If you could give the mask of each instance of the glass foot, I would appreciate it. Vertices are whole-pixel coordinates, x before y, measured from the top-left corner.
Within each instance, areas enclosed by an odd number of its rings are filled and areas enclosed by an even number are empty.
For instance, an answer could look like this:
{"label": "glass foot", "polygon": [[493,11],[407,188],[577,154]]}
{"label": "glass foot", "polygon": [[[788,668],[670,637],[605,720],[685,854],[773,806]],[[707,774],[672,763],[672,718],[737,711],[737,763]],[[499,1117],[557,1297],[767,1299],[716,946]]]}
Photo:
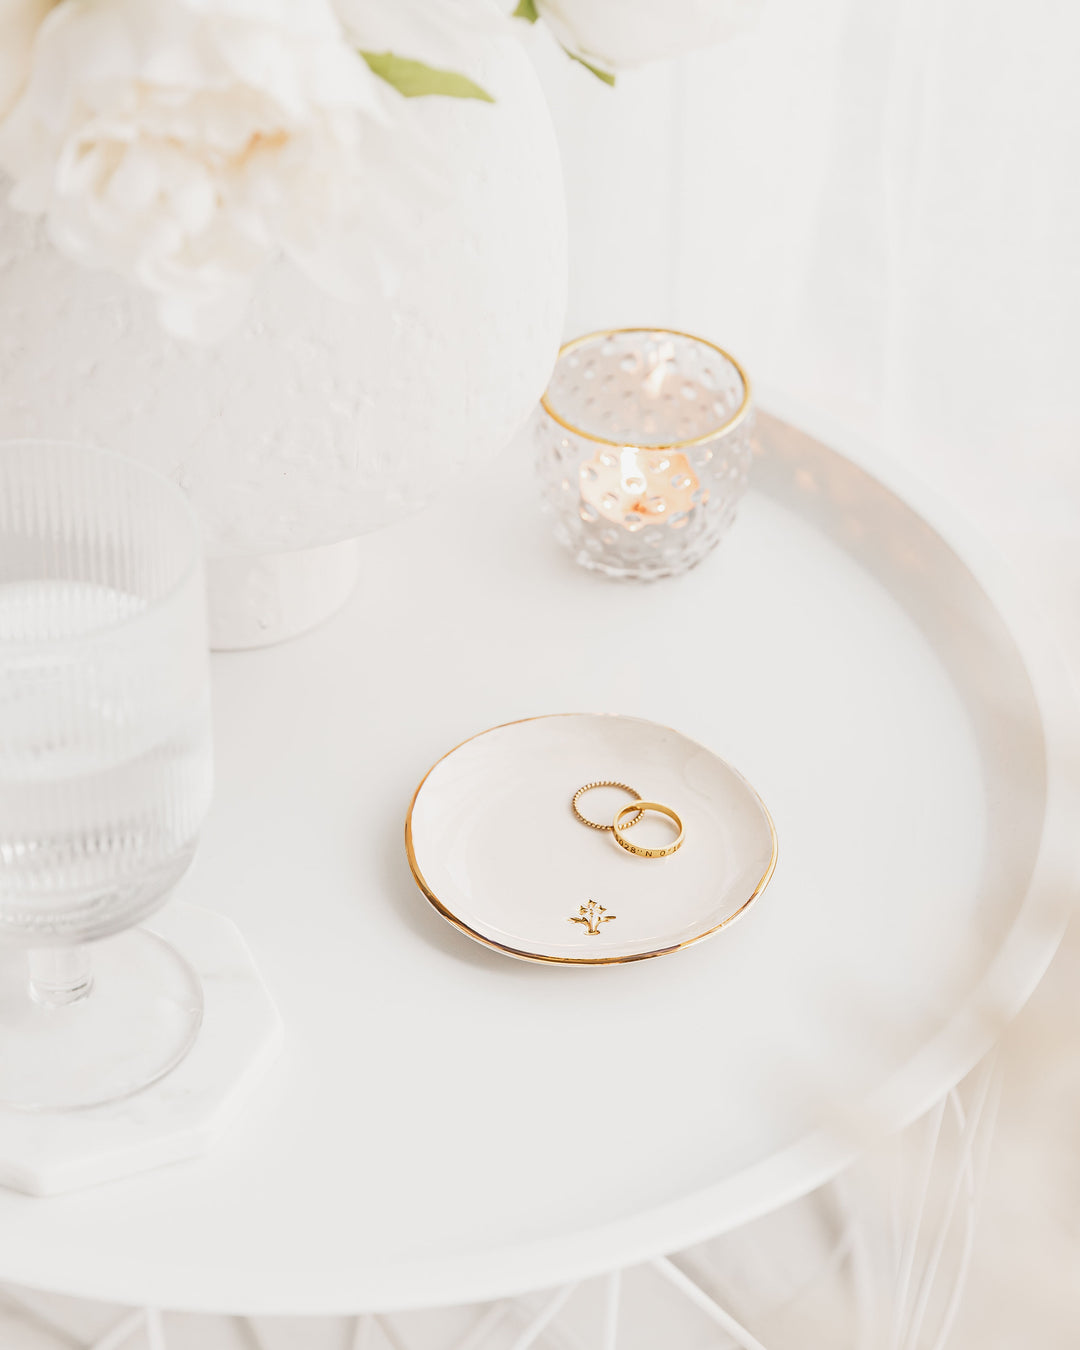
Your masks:
{"label": "glass foot", "polygon": [[37,1111],[62,1111],[94,1106],[123,1099],[163,1077],[183,1059],[196,1039],[203,1016],[203,993],[197,975],[171,946],[148,930],[136,929],[89,946],[91,983],[85,996],[71,1002],[47,1005],[31,995],[28,955],[23,949],[0,947],[0,1106]]}

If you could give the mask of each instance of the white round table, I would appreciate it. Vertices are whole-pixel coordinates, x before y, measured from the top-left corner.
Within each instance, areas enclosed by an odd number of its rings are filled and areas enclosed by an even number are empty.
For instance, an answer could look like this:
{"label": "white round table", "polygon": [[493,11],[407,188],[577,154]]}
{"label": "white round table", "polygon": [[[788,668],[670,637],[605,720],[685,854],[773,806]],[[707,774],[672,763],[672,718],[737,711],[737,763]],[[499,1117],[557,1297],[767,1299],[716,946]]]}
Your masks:
{"label": "white round table", "polygon": [[[731,1228],[821,1183],[871,1139],[916,1117],[975,1064],[1043,972],[1076,889],[1077,721],[1070,685],[1027,605],[979,543],[909,483],[892,492],[849,461],[774,420],[761,418],[753,487],[729,540],[694,573],[648,587],[613,584],[574,568],[537,517],[530,465],[513,453],[434,512],[363,541],[364,578],[351,606],[320,630],[281,648],[215,657],[218,792],[199,857],[178,898],[224,910],[242,929],[285,1018],[286,1050],[237,1123],[211,1156],[47,1201],[0,1193],[0,1280],[132,1304],[274,1315],[397,1309],[488,1299],[624,1266]],[[435,758],[485,726],[555,711],[621,711],[673,725],[722,754],[760,790],[776,821],[781,857],[771,888],[742,923],[695,948],[633,965],[586,969],[528,966],[474,944],[439,918],[412,882],[401,837],[411,791]],[[943,521],[954,552],[926,521]]]}

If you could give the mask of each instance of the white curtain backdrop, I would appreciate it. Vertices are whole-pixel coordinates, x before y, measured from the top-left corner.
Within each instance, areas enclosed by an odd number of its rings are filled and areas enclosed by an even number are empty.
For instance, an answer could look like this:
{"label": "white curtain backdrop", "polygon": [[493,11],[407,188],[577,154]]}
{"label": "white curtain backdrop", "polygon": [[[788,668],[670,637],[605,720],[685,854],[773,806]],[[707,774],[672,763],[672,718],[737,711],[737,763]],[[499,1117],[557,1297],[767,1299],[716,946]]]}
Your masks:
{"label": "white curtain backdrop", "polygon": [[843,426],[907,462],[1006,544],[1035,549],[1080,599],[1080,7],[1070,0],[764,0],[757,25],[718,47],[621,76],[614,92],[563,57],[540,28],[529,38],[555,113],[567,175],[571,220],[571,331],[628,323],[662,323],[709,335],[744,359],[765,403],[805,407],[818,427]]}

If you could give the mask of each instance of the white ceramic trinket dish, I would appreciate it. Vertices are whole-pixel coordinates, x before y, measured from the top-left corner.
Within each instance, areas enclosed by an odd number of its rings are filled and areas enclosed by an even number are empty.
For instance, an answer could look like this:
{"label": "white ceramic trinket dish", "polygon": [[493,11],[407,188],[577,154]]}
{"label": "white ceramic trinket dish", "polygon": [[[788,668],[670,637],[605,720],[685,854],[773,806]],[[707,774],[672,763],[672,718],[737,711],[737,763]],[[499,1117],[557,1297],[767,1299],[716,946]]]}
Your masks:
{"label": "white ceramic trinket dish", "polygon": [[[671,728],[637,718],[596,714],[543,716],[492,728],[456,747],[433,766],[416,791],[407,819],[406,844],[413,875],[424,894],[443,917],[477,941],[520,959],[578,965],[623,963],[671,953],[718,932],[742,915],[767,886],[777,861],[776,833],[767,808],[752,787],[724,760]],[[600,779],[630,784],[642,798],[670,804],[683,820],[686,840],[677,852],[663,858],[641,858],[619,847],[611,832],[587,828],[570,809],[575,790]],[[599,788],[581,798],[580,807],[592,820],[607,821],[632,798],[615,788]],[[670,842],[669,824],[651,813],[624,834],[648,848]]]}

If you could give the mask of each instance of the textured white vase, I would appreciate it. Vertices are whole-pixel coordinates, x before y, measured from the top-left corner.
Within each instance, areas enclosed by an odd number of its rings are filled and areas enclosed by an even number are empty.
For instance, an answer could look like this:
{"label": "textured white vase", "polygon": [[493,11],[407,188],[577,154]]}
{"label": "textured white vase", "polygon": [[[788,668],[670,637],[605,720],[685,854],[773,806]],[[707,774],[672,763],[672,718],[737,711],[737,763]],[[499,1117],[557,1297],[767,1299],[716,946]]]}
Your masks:
{"label": "textured white vase", "polygon": [[179,343],[160,331],[148,296],[117,276],[76,266],[52,248],[39,221],[0,208],[0,437],[48,435],[106,445],[154,463],[188,491],[202,516],[210,565],[215,646],[248,646],[281,640],[319,621],[348,595],[351,551],[325,549],[418,510],[506,445],[534,407],[554,362],[564,317],[566,228],[561,170],[547,108],[529,61],[512,36],[489,35],[473,73],[496,98],[495,105],[443,98],[401,100],[402,127],[439,171],[430,194],[416,194],[390,278],[374,264],[365,302],[334,298],[284,260],[269,267],[238,330],[213,347]]}

